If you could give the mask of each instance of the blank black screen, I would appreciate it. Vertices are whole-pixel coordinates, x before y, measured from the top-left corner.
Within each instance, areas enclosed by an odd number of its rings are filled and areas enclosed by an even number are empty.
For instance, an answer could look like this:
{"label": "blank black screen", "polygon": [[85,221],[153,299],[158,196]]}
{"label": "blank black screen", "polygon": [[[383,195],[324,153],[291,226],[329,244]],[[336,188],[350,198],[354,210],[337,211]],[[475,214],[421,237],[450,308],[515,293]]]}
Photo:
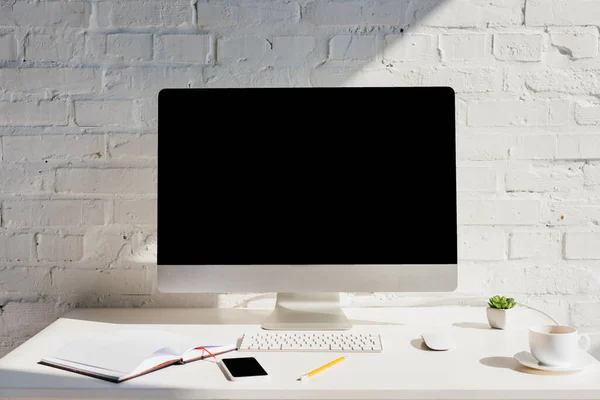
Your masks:
{"label": "blank black screen", "polygon": [[456,180],[454,92],[449,88],[392,88],[164,89],[159,94],[158,147],[158,265],[329,264],[455,264],[457,259]]}

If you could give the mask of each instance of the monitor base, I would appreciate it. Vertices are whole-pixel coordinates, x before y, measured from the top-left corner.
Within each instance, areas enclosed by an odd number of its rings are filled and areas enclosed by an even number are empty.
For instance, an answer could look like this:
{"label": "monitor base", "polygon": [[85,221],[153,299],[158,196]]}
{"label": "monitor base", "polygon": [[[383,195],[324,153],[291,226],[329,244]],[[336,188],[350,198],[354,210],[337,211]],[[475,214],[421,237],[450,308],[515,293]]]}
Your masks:
{"label": "monitor base", "polygon": [[266,330],[347,330],[353,327],[341,308],[339,293],[334,292],[332,293],[278,293],[275,308],[272,314],[270,314],[262,324],[262,328]]}

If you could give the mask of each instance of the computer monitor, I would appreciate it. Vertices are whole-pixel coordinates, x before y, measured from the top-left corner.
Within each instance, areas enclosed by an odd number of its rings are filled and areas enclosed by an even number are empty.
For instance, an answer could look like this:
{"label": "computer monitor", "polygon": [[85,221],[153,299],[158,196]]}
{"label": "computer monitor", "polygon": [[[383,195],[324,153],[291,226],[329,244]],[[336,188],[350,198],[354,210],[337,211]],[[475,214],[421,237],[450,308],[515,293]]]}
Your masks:
{"label": "computer monitor", "polygon": [[325,330],[347,329],[352,326],[339,306],[339,292],[442,292],[455,290],[457,283],[456,151],[454,91],[447,87],[357,87],[336,88],[163,89],[159,94],[158,114],[158,286],[162,292],[277,292],[275,311],[263,322],[264,329]]}

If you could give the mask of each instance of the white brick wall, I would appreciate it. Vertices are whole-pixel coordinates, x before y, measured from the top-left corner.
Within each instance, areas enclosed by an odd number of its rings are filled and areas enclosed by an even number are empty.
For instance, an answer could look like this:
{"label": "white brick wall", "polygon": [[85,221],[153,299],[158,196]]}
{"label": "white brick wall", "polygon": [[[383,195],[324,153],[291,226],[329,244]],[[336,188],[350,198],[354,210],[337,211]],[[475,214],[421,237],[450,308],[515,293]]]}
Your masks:
{"label": "white brick wall", "polygon": [[529,167],[519,164],[515,164],[515,166],[506,172],[505,185],[506,192],[537,192],[541,193],[562,192],[572,192],[584,186],[584,175],[580,164],[569,164],[549,167],[545,166],[540,167],[534,166]]}
{"label": "white brick wall", "polygon": [[139,194],[156,193],[156,170],[152,168],[111,168],[107,169],[93,168],[58,168],[56,171],[56,179],[55,188],[57,192],[78,193],[96,193],[119,194]]}
{"label": "white brick wall", "polygon": [[494,0],[484,3],[474,0],[462,0],[460,1],[434,1],[422,2],[424,6],[416,2],[410,2],[409,11],[415,12],[417,19],[424,25],[442,28],[473,28],[489,26],[500,27],[521,25],[524,19],[523,10],[523,0]]}
{"label": "white brick wall", "polygon": [[47,34],[41,34],[35,33],[27,36],[24,53],[24,59],[28,61],[60,61],[64,62],[68,61],[83,50],[83,42],[84,38],[82,33],[69,31],[65,35]]}
{"label": "white brick wall", "polygon": [[550,36],[551,44],[557,48],[562,53],[574,59],[593,58],[598,55],[598,29],[595,27],[585,27],[581,28],[552,28],[550,31]]}
{"label": "white brick wall", "polygon": [[579,101],[575,104],[575,118],[576,122],[580,125],[588,125],[595,126],[600,125],[600,102],[596,101],[587,101],[583,100]]}
{"label": "white brick wall", "polygon": [[489,57],[489,45],[490,41],[487,34],[481,33],[470,33],[464,34],[459,33],[455,34],[444,34],[440,35],[440,46],[443,56],[443,60],[451,61],[468,60],[483,60]]}
{"label": "white brick wall", "polygon": [[7,163],[0,166],[0,180],[2,184],[0,187],[0,193],[5,194],[10,194],[15,193],[24,194],[22,193],[32,194],[40,192],[45,192],[49,190],[44,184],[49,177],[49,171],[46,169],[37,169],[33,166],[22,165],[18,164]]}
{"label": "white brick wall", "polygon": [[134,127],[133,116],[133,101],[123,100],[81,101],[79,100],[74,102],[74,122],[81,127],[125,126]]}
{"label": "white brick wall", "polygon": [[495,160],[502,160],[508,158],[511,145],[511,136],[507,134],[481,134],[467,134],[459,135],[457,139],[457,156],[459,160],[470,160],[474,161]]}
{"label": "white brick wall", "polygon": [[[219,61],[224,62],[251,62],[261,60],[266,54],[270,50],[271,44],[267,39],[256,36],[242,36],[238,37],[226,38],[222,40],[218,41],[218,53]],[[203,42],[201,47],[205,49],[205,53],[201,55],[205,61],[209,50],[208,45],[208,36],[199,36],[194,39],[199,40]],[[190,53],[184,49],[182,51],[187,54]]]}
{"label": "white brick wall", "polygon": [[51,200],[34,199],[30,200],[5,200],[3,203],[2,214],[3,226],[9,228],[35,228],[53,226],[91,226],[104,224],[104,201],[98,200],[54,199]]}
{"label": "white brick wall", "polygon": [[47,91],[59,90],[63,94],[74,94],[91,93],[100,89],[99,71],[89,68],[6,68],[0,69],[0,78],[2,82],[2,88],[14,96],[18,96],[24,93],[29,93],[42,94]]}
{"label": "white brick wall", "polygon": [[461,200],[459,197],[459,223],[466,225],[535,225],[540,222],[541,210],[540,201],[536,200],[522,199],[493,199]]}
{"label": "white brick wall", "polygon": [[469,126],[490,127],[525,126],[545,126],[549,125],[550,104],[548,100],[533,100],[529,101],[517,100],[477,100],[469,103],[467,114],[467,123]]}
{"label": "white brick wall", "polygon": [[549,135],[540,134],[536,135],[520,136],[515,138],[515,144],[510,154],[516,159],[532,160],[543,159],[554,159],[557,155],[557,137],[554,135]]}
{"label": "white brick wall", "polygon": [[63,101],[53,101],[27,102],[20,102],[0,101],[0,124],[6,126],[38,126],[61,125],[67,125],[67,104]]}
{"label": "white brick wall", "polygon": [[[0,3],[0,355],[17,346],[73,306],[199,306],[230,305],[253,295],[179,296],[157,292],[152,235],[156,230],[157,92],[164,87],[355,86],[452,86],[457,94],[457,128],[459,252],[461,273],[458,292],[447,297],[512,295],[591,332],[600,332],[600,135],[599,2],[587,0],[381,0],[250,1],[128,0],[62,0],[42,1],[17,0]],[[368,303],[413,304],[415,300],[403,294],[371,294]],[[348,296],[348,304],[362,304],[358,296]]]}
{"label": "white brick wall", "polygon": [[16,56],[16,41],[13,35],[9,34],[0,35],[0,60],[15,60]]}
{"label": "white brick wall", "polygon": [[[189,35],[173,34],[175,35],[159,35],[155,37],[155,51],[156,60],[160,61],[178,63],[190,63],[205,64],[209,62],[210,44],[210,36],[201,34]],[[239,46],[240,50],[243,50],[243,46]]]}
{"label": "white brick wall", "polygon": [[28,261],[31,257],[32,243],[32,239],[31,235],[23,234],[2,234],[0,237],[0,260],[5,261]]}
{"label": "white brick wall", "polygon": [[438,55],[435,36],[428,34],[408,34],[404,35],[386,35],[384,45],[384,58],[393,61],[401,62],[408,61],[419,61],[424,62],[430,60],[437,61]]}
{"label": "white brick wall", "polygon": [[462,260],[479,260],[500,261],[506,259],[506,240],[505,233],[501,228],[493,227],[466,226],[460,234],[459,249]]}
{"label": "white brick wall", "polygon": [[496,192],[496,183],[497,177],[496,173],[492,168],[484,166],[479,166],[475,167],[459,167],[457,171],[457,190],[460,192]]}
{"label": "white brick wall", "polygon": [[155,134],[140,135],[140,136],[128,134],[115,134],[109,136],[109,152],[112,159],[152,158],[157,158],[157,140],[158,136]]}
{"label": "white brick wall", "polygon": [[562,247],[562,235],[558,232],[553,231],[545,232],[521,232],[517,231],[510,234],[509,255],[509,259],[519,259],[538,258],[555,259],[561,257]]}
{"label": "white brick wall", "polygon": [[590,260],[600,259],[600,232],[587,232],[585,233],[567,233],[565,239],[565,258],[570,259]]}
{"label": "white brick wall", "polygon": [[157,203],[156,199],[137,199],[133,200],[115,200],[114,207],[114,224],[145,224],[156,225],[156,217]]}
{"label": "white brick wall", "polygon": [[4,157],[4,161],[14,162],[15,161],[29,161],[60,160],[77,159],[75,160],[88,159],[99,159],[98,153],[103,151],[104,147],[104,141],[102,137],[98,135],[38,135],[34,136],[10,136],[4,137],[2,142]]}
{"label": "white brick wall", "polygon": [[374,58],[376,54],[376,37],[367,35],[363,36],[351,35],[335,35],[330,42],[330,60],[343,60],[347,61],[356,60],[370,60]]}
{"label": "white brick wall", "polygon": [[600,135],[595,135],[592,134],[588,135],[562,135],[557,138],[557,152],[559,158],[572,159],[596,159],[600,158]]}
{"label": "white brick wall", "polygon": [[64,262],[68,262],[77,261],[81,259],[83,255],[83,243],[82,236],[68,235],[64,236],[58,235],[41,234],[36,236],[36,241],[37,259],[41,261]]}
{"label": "white brick wall", "polygon": [[91,10],[91,4],[87,2],[82,2],[78,1],[68,2],[56,1],[34,3],[20,0],[13,3],[8,3],[4,2],[0,7],[0,26],[34,27],[41,26],[70,27],[87,27],[89,21]]}
{"label": "white brick wall", "polygon": [[499,33],[494,35],[494,54],[497,59],[507,61],[528,61],[533,62],[541,60],[542,53],[543,37],[541,34],[521,34]]}
{"label": "white brick wall", "polygon": [[597,23],[598,4],[596,2],[587,0],[570,0],[568,3],[560,0],[533,0],[527,3],[526,22],[528,26],[576,25],[593,25]]}
{"label": "white brick wall", "polygon": [[315,38],[310,36],[279,36],[273,38],[273,50],[275,58],[279,60],[301,61],[305,60],[308,56],[315,48]]}
{"label": "white brick wall", "polygon": [[139,60],[149,61],[152,57],[153,49],[153,39],[152,35],[146,34],[112,34],[107,36],[107,54],[116,56],[128,61]]}

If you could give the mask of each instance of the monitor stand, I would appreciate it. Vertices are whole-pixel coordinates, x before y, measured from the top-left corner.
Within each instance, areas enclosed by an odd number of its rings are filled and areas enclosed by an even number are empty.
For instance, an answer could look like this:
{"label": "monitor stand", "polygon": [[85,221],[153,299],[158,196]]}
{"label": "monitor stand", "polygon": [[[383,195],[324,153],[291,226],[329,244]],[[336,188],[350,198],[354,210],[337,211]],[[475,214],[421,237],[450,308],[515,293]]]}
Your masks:
{"label": "monitor stand", "polygon": [[334,292],[330,293],[278,293],[277,295],[275,308],[272,314],[270,314],[262,324],[262,328],[266,330],[345,330],[350,329],[352,325],[341,308],[339,293]]}

